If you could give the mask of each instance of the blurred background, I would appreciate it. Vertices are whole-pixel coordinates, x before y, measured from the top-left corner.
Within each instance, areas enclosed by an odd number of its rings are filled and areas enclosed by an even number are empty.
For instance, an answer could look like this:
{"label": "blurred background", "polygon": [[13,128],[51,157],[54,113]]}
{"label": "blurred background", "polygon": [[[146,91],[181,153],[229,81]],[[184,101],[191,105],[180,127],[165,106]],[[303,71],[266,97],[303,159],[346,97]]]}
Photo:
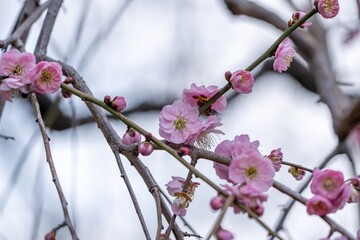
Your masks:
{"label": "blurred background", "polygon": [[[180,98],[184,88],[189,88],[191,84],[225,86],[224,72],[247,68],[282,32],[268,24],[245,16],[233,16],[222,0],[118,0],[74,0],[64,2],[56,21],[48,51],[50,57],[64,61],[73,66],[84,78],[95,97],[102,99],[105,95],[126,97],[128,106],[124,115],[158,137],[158,116],[162,107]],[[80,239],[145,239],[142,230],[113,155],[102,134],[90,117],[90,113],[82,101],[74,97],[67,99],[58,98],[59,92],[43,100],[43,106],[49,101],[59,101],[59,109],[63,115],[63,120],[49,127],[50,142],[54,160],[76,229]],[[266,155],[273,149],[280,147],[284,154],[284,160],[312,168],[316,167],[337,146],[337,138],[334,132],[330,113],[327,106],[319,102],[319,95],[303,87],[292,75],[260,70],[261,66],[254,70],[257,77],[252,94],[233,96],[232,90],[226,95],[229,99],[227,111],[221,115],[225,136],[218,136],[218,143],[226,139],[232,140],[236,135],[249,134],[251,141],[260,140],[260,152]],[[62,210],[47,164],[40,133],[30,103],[27,99],[18,98],[6,104],[1,116],[0,134],[15,137],[15,141],[0,138],[0,240],[39,239],[64,220]],[[341,10],[336,18],[329,20],[315,18],[326,30],[327,42],[339,82],[346,83],[341,89],[352,95],[359,96],[360,37],[344,43],[345,37],[349,30],[359,28],[359,13],[355,1],[340,1]],[[329,227],[318,217],[308,216],[304,205],[296,204],[285,224],[286,231],[280,233],[286,239],[303,240],[325,238],[328,233]],[[218,214],[209,208],[209,201],[217,193],[201,181],[194,179],[200,183],[186,217],[198,234],[205,237],[210,230]],[[186,176],[187,170],[174,159],[164,152],[157,151],[148,157],[141,157],[162,189],[172,176]],[[124,156],[123,162],[135,190],[151,235],[156,236],[156,211],[153,198],[140,177]],[[244,215],[235,215],[228,210],[222,226],[234,233],[236,239],[266,239],[266,231],[255,222]],[[274,0],[253,0],[258,4],[272,11],[287,22],[295,10],[308,11],[311,7],[311,1]],[[6,39],[11,32],[24,2],[19,0],[0,0],[0,40]],[[264,221],[273,227],[289,198],[272,188],[265,206]],[[359,212],[357,206],[353,204],[330,216],[355,235],[359,226]],[[350,165],[346,156],[338,155],[328,164],[329,168],[342,170],[347,178],[351,177]],[[26,51],[33,52],[45,13],[31,28],[28,42],[25,46]],[[225,183],[217,178],[210,161],[200,159],[197,168],[219,184]],[[274,178],[295,190],[299,184],[283,167]],[[111,120],[120,137],[126,132],[126,126],[119,121]],[[67,227],[58,232],[57,239],[71,239]],[[307,63],[298,55],[295,60],[306,67]],[[354,159],[358,160],[358,149],[354,143]],[[304,197],[311,197],[310,191],[304,191]]]}

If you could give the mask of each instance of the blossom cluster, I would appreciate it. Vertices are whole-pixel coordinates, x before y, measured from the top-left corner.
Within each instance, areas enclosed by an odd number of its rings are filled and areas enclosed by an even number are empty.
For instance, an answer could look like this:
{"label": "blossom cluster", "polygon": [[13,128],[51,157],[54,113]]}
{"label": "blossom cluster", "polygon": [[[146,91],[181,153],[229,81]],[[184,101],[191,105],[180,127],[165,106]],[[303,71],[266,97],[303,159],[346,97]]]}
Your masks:
{"label": "blossom cluster", "polygon": [[35,92],[41,94],[47,94],[56,92],[60,87],[62,79],[62,68],[60,64],[55,62],[39,61],[41,62],[36,63],[36,58],[32,53],[22,52],[16,49],[11,49],[10,51],[6,52],[1,56],[0,61],[0,98],[11,102],[13,97],[15,96],[17,92],[25,93],[29,93],[30,87],[31,85]]}
{"label": "blossom cluster", "polygon": [[344,181],[344,177],[342,172],[328,169],[323,170],[315,169],[313,173],[313,177],[312,181],[310,185],[310,190],[315,195],[306,202],[307,212],[311,215],[315,215],[324,216],[330,213],[333,213],[340,209],[342,209],[347,202],[359,202],[359,196],[357,191],[353,190],[352,183],[354,186],[358,186],[358,178],[354,178],[348,183]]}
{"label": "blossom cluster", "polygon": [[177,100],[171,105],[164,106],[159,117],[159,133],[161,137],[170,142],[177,144],[187,144],[192,146],[196,146],[204,148],[210,148],[213,144],[213,140],[211,134],[225,134],[217,128],[222,125],[219,118],[210,114],[214,111],[220,113],[224,111],[227,104],[226,98],[222,96],[215,101],[210,107],[206,114],[206,118],[204,119],[200,116],[199,107],[203,106],[213,96],[219,91],[218,87],[214,86],[197,86],[196,84],[192,84],[190,89],[184,89],[182,97],[182,100]]}
{"label": "blossom cluster", "polygon": [[[248,135],[241,135],[235,137],[233,141],[226,140],[222,142],[216,147],[215,152],[227,157],[231,157],[232,160],[229,166],[228,166],[214,162],[215,171],[219,178],[226,180],[233,185],[225,185],[225,191],[235,196],[237,201],[251,209],[260,216],[263,214],[264,209],[262,204],[267,200],[267,196],[265,193],[272,185],[273,178],[275,174],[275,169],[271,160],[267,157],[261,155],[258,149],[259,141],[250,142],[250,139]],[[212,208],[216,210],[221,208],[225,200],[223,196],[218,196],[212,199],[211,204]],[[233,205],[235,213],[239,213],[240,209],[235,205]]]}

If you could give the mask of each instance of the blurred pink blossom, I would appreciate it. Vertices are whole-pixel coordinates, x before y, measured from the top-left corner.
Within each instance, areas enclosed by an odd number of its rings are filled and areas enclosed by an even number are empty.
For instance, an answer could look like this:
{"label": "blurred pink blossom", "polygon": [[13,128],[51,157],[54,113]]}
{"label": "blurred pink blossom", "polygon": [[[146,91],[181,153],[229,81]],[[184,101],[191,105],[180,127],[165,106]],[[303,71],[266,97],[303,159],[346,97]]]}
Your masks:
{"label": "blurred pink blossom", "polygon": [[316,195],[311,198],[312,199],[307,200],[306,205],[308,214],[313,215],[324,216],[327,214],[332,212],[333,208],[332,204],[331,203],[327,198],[320,195]]}
{"label": "blurred pink blossom", "polygon": [[272,161],[275,171],[277,172],[279,171],[281,167],[281,163],[283,160],[283,153],[281,152],[281,148],[277,148],[279,149],[275,149],[271,151],[270,155],[266,156]]}
{"label": "blurred pink blossom", "polygon": [[251,72],[244,70],[238,70],[233,73],[230,79],[230,82],[232,87],[236,92],[241,93],[250,93],[252,92],[252,88],[254,84],[254,78]]}
{"label": "blurred pink blossom", "polygon": [[338,0],[318,0],[317,3],[317,8],[321,16],[325,18],[334,18],[339,12],[340,7],[339,4]]}
{"label": "blurred pink blossom", "polygon": [[35,66],[31,73],[31,82],[35,89],[35,92],[41,94],[50,94],[55,92],[60,88],[62,79],[62,68],[60,64],[56,62],[52,62],[42,61]]}
{"label": "blurred pink blossom", "polygon": [[274,70],[279,72],[286,71],[289,67],[293,59],[293,57],[296,51],[295,50],[291,45],[291,40],[288,38],[286,38],[280,43],[275,53],[275,58],[274,62],[273,67]]}
{"label": "blurred pink blossom", "polygon": [[[198,86],[197,85],[193,83],[190,88],[191,89],[184,89],[183,91],[182,98],[185,103],[189,103],[192,106],[200,107],[202,106],[212,97],[219,91],[218,87],[213,85],[206,87],[204,85]],[[219,98],[211,105],[211,109],[219,113],[225,112],[224,111],[227,105],[227,101],[224,95]]]}
{"label": "blurred pink blossom", "polygon": [[316,168],[313,173],[313,177],[312,181],[310,185],[311,192],[314,194],[322,195],[324,197],[331,200],[336,199],[342,191],[343,189],[344,182],[344,178],[342,172],[328,169],[322,170]]}

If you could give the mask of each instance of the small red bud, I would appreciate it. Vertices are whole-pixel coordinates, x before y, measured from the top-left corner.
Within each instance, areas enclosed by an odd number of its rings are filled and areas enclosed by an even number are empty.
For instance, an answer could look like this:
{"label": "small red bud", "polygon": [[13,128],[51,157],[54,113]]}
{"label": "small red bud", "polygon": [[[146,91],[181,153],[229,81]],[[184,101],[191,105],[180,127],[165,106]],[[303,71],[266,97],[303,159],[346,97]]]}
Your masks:
{"label": "small red bud", "polygon": [[228,71],[226,72],[225,73],[225,79],[228,81],[230,81],[230,79],[232,75],[233,74],[229,71]]}
{"label": "small red bud", "polygon": [[106,103],[109,107],[111,104],[111,97],[108,95],[107,94],[104,98],[104,103]]}

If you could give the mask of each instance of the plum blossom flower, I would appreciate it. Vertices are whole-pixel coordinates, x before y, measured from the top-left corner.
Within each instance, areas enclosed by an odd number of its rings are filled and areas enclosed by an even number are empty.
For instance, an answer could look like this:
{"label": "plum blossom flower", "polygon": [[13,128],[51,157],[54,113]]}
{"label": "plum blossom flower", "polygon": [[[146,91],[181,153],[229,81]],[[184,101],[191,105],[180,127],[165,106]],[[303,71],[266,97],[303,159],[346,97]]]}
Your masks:
{"label": "plum blossom flower", "polygon": [[136,143],[140,143],[141,139],[141,136],[139,132],[138,132],[132,128],[131,128],[127,130],[127,131],[123,136],[123,144],[128,145],[134,144]]}
{"label": "plum blossom flower", "polygon": [[191,136],[198,131],[202,123],[201,119],[199,117],[199,112],[197,108],[190,105],[179,100],[176,100],[172,105],[168,105],[164,107],[160,113],[159,122],[159,132],[160,136],[169,141],[178,144],[185,143],[189,138]]}
{"label": "plum blossom flower", "polygon": [[343,184],[342,189],[339,195],[334,199],[330,200],[333,206],[333,213],[340,209],[342,209],[347,202],[350,202],[351,198],[352,191],[351,186],[347,184]]}
{"label": "plum blossom flower", "polygon": [[316,4],[318,11],[322,17],[327,18],[334,18],[338,13],[340,8],[338,0],[319,0],[314,3]]}
{"label": "plum blossom flower", "polygon": [[197,182],[190,181],[186,189],[182,189],[184,188],[185,179],[181,177],[175,177],[173,176],[171,181],[166,184],[168,193],[172,196],[176,197],[173,202],[172,205],[172,209],[174,214],[181,216],[185,216],[186,212],[186,210],[193,199],[196,187],[200,184]]}
{"label": "plum blossom flower", "polygon": [[212,135],[213,133],[216,134],[224,134],[221,130],[215,129],[218,127],[222,125],[222,123],[220,123],[221,119],[215,116],[209,116],[200,126],[197,131],[190,135],[186,143],[190,144],[190,145],[205,149],[209,149],[214,146],[215,141]]}
{"label": "plum blossom flower", "polygon": [[[190,88],[191,89],[184,89],[183,91],[182,98],[185,103],[189,103],[191,106],[195,106],[200,107],[204,105],[212,97],[219,91],[218,87],[213,85],[206,87],[204,85],[198,86],[197,85],[193,83]],[[224,112],[225,109],[227,105],[227,101],[225,97],[226,96],[222,96],[216,100],[211,106],[210,109],[220,113]]]}
{"label": "plum blossom flower", "polygon": [[[6,52],[1,56],[0,63],[0,75],[3,79],[0,83],[0,91],[11,91],[11,89],[18,89],[24,93],[28,93],[27,85],[30,83],[30,75],[31,71],[35,66],[36,62],[34,54],[23,52],[22,53],[16,49],[11,49],[10,51]],[[10,92],[5,99],[8,99],[8,96],[13,94]]]}
{"label": "plum blossom flower", "polygon": [[[258,152],[259,141],[255,141],[251,142],[249,136],[244,134],[245,135],[241,135],[235,136],[234,140],[230,141],[229,140],[225,140],[219,144],[218,145],[215,149],[215,152],[224,156],[229,157],[235,158],[238,155],[245,153],[245,154],[249,154],[253,152],[260,155],[259,150]],[[229,167],[225,165],[218,163],[214,162],[213,166],[216,172],[220,179],[222,179],[226,180],[231,183],[235,183],[233,181],[229,179]]]}
{"label": "plum blossom flower", "polygon": [[331,200],[336,199],[339,195],[343,189],[344,182],[344,178],[342,172],[328,169],[322,170],[316,168],[313,173],[313,178],[310,187],[312,193],[315,194],[321,195]]}
{"label": "plum blossom flower", "polygon": [[229,81],[230,82],[232,87],[236,92],[241,93],[250,93],[252,92],[252,88],[254,84],[254,78],[251,72],[244,70],[238,70],[233,73]]}
{"label": "plum blossom flower", "polygon": [[280,43],[275,53],[275,58],[274,62],[273,67],[274,70],[279,72],[286,71],[289,67],[293,59],[293,57],[296,51],[295,50],[291,45],[291,40],[288,38],[286,38]]}
{"label": "plum blossom flower", "polygon": [[249,154],[244,154],[238,155],[234,158],[230,164],[229,169],[229,179],[234,182],[240,184],[246,183],[247,184],[252,184],[254,188],[256,188],[260,191],[267,191],[272,185],[273,178],[275,174],[275,171],[273,166],[271,160],[256,153],[257,152],[253,152]]}
{"label": "plum blossom flower", "polygon": [[283,153],[281,152],[281,148],[277,148],[279,149],[275,149],[271,151],[270,155],[266,156],[272,161],[275,171],[277,172],[279,171],[281,167],[281,163],[283,160]]}
{"label": "plum blossom flower", "polygon": [[[292,18],[292,19],[288,21],[288,26],[292,26],[294,24],[299,20],[304,17],[306,13],[301,11],[297,11],[293,13]],[[313,24],[310,22],[305,22],[300,25],[300,28],[305,28],[310,26]]]}
{"label": "plum blossom flower", "polygon": [[257,188],[252,184],[247,184],[245,185],[240,186],[239,191],[239,196],[237,197],[237,201],[243,204],[254,211],[255,212],[260,216],[264,213],[264,208],[262,204],[267,200],[268,196]]}
{"label": "plum blossom flower", "polygon": [[320,195],[316,195],[310,199],[306,201],[306,205],[308,214],[313,215],[324,216],[329,213],[331,213],[333,209],[333,205],[331,203],[327,198]]}
{"label": "plum blossom flower", "polygon": [[36,92],[40,94],[48,94],[56,92],[60,87],[62,79],[62,68],[60,64],[55,62],[40,61],[35,67],[32,71],[30,80],[35,89],[35,93]]}

